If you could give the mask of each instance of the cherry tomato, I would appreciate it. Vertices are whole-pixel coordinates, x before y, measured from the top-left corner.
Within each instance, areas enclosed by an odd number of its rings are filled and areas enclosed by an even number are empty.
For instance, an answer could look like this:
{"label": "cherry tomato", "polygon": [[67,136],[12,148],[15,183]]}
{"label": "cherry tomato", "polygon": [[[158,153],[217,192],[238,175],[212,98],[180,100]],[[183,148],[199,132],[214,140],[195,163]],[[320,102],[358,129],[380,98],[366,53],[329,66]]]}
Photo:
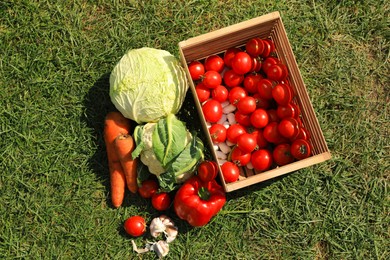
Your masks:
{"label": "cherry tomato", "polygon": [[255,98],[254,98],[251,96],[247,96],[240,99],[240,101],[236,104],[238,111],[239,111],[243,114],[249,114],[255,111],[257,106]]}
{"label": "cherry tomato", "polygon": [[280,64],[274,64],[269,67],[266,72],[267,78],[271,80],[277,81],[281,81],[285,79],[287,75],[287,73],[284,66],[283,65],[279,63]]}
{"label": "cherry tomato", "polygon": [[197,171],[197,173],[199,177],[203,182],[207,182],[215,179],[217,175],[218,171],[218,167],[216,163],[213,161],[205,160],[207,161],[202,161],[199,165]]}
{"label": "cherry tomato", "polygon": [[215,71],[206,71],[202,77],[202,82],[206,87],[211,88],[211,89],[216,87],[220,85],[221,85],[222,81],[222,77],[221,77],[220,73],[219,73]]}
{"label": "cherry tomato", "polygon": [[240,149],[243,153],[250,153],[256,149],[257,147],[257,137],[255,134],[249,133],[244,133],[238,137],[237,140],[237,145],[236,147]]}
{"label": "cherry tomato", "polygon": [[155,193],[152,197],[152,205],[155,209],[159,211],[163,211],[168,209],[171,203],[171,199],[168,193],[166,192],[162,192],[158,193]]}
{"label": "cherry tomato", "polygon": [[272,99],[273,97],[272,95],[273,83],[271,80],[263,78],[264,79],[259,80],[257,88],[258,92],[260,96],[266,99]]}
{"label": "cherry tomato", "polygon": [[159,187],[158,182],[153,179],[149,179],[144,181],[143,181],[141,185],[138,189],[138,192],[141,197],[144,198],[148,199],[152,197],[154,193],[155,193],[158,191]]}
{"label": "cherry tomato", "polygon": [[276,146],[273,151],[273,157],[274,161],[277,165],[282,166],[293,162],[294,161],[294,157],[292,155],[290,151],[290,144],[286,143],[284,143]]}
{"label": "cherry tomato", "polygon": [[263,129],[256,129],[252,134],[256,137],[257,147],[258,148],[265,148],[267,147],[269,143],[268,142],[264,137],[263,133]]}
{"label": "cherry tomato", "polygon": [[258,108],[251,114],[250,119],[251,124],[256,128],[263,128],[269,123],[269,119],[267,111],[261,108]]}
{"label": "cherry tomato", "polygon": [[245,77],[243,83],[244,87],[247,91],[247,92],[252,94],[257,93],[258,90],[257,89],[258,83],[262,77],[260,74],[250,74],[246,76]]}
{"label": "cherry tomato", "polygon": [[280,119],[277,114],[277,110],[273,109],[268,109],[267,112],[269,118],[269,122],[279,122],[280,120]]}
{"label": "cherry tomato", "polygon": [[223,111],[222,112],[222,107],[221,103],[215,100],[211,99],[207,100],[202,106],[202,111],[205,117],[206,121],[213,123],[215,123],[221,119]]}
{"label": "cherry tomato", "polygon": [[304,159],[310,156],[311,154],[311,148],[310,143],[306,140],[302,139],[298,139],[294,141],[293,142],[291,145],[291,152],[292,156],[298,160]]}
{"label": "cherry tomato", "polygon": [[248,72],[258,72],[260,71],[262,66],[262,62],[261,58],[259,58],[253,57],[252,60],[252,66],[250,71]]}
{"label": "cherry tomato", "polygon": [[280,62],[278,58],[274,57],[267,57],[262,64],[262,69],[266,74],[268,69],[269,68],[273,65],[278,64]]}
{"label": "cherry tomato", "polygon": [[232,150],[230,154],[230,158],[232,162],[233,162],[238,166],[243,166],[247,165],[250,161],[251,157],[251,153],[250,152],[246,153],[236,146],[232,149]]}
{"label": "cherry tomato", "polygon": [[146,232],[146,223],[144,218],[140,216],[136,215],[136,216],[129,217],[129,218],[125,220],[124,224],[124,228],[127,234],[128,234],[134,237],[138,237],[142,235]]}
{"label": "cherry tomato", "polygon": [[204,65],[199,61],[192,61],[188,66],[188,67],[192,80],[196,81],[197,80],[202,79],[200,78],[204,75],[205,71]]}
{"label": "cherry tomato", "polygon": [[251,39],[246,43],[245,48],[247,53],[254,57],[258,57],[263,52],[264,48],[264,44],[262,39],[257,37]]}
{"label": "cherry tomato", "polygon": [[242,74],[242,75],[247,73],[251,70],[252,66],[252,59],[250,55],[245,52],[241,51],[241,52],[236,53],[231,62],[232,69],[238,74]]}
{"label": "cherry tomato", "polygon": [[229,183],[237,181],[239,177],[240,173],[239,167],[235,164],[232,162],[228,161],[221,165],[221,171],[224,179],[226,183]]}
{"label": "cherry tomato", "polygon": [[220,72],[223,70],[224,66],[224,62],[222,58],[220,56],[216,55],[211,55],[206,58],[204,65],[206,71],[212,70],[215,71]]}
{"label": "cherry tomato", "polygon": [[225,71],[225,72],[223,76],[223,80],[226,86],[231,88],[237,86],[239,86],[244,80],[244,75],[239,74],[234,71],[235,70],[231,70],[233,69]]}
{"label": "cherry tomato", "polygon": [[253,93],[253,98],[255,98],[256,102],[256,107],[259,108],[268,109],[271,105],[271,100],[263,98],[264,97],[261,97],[259,93],[255,93],[254,95]]}
{"label": "cherry tomato", "polygon": [[292,91],[289,85],[288,84],[280,83],[282,84],[278,84],[272,88],[272,96],[276,102],[280,105],[286,105],[292,101],[293,96]]}
{"label": "cherry tomato", "polygon": [[239,124],[232,124],[227,130],[227,140],[232,143],[237,143],[237,138],[242,134],[247,132],[244,126],[243,126]]}
{"label": "cherry tomato", "polygon": [[299,133],[299,127],[298,122],[295,118],[291,117],[285,117],[287,118],[283,118],[278,124],[278,130],[279,132],[283,137],[291,139],[291,138],[295,138]]}
{"label": "cherry tomato", "polygon": [[240,87],[234,87],[229,91],[228,98],[230,103],[234,105],[238,105],[237,104],[241,99],[246,97],[248,95],[246,90],[244,88]]}
{"label": "cherry tomato", "polygon": [[235,118],[236,122],[242,125],[243,126],[247,127],[251,126],[250,115],[251,114],[244,114],[239,111],[236,111],[235,114]]}
{"label": "cherry tomato", "polygon": [[276,144],[279,143],[287,142],[288,140],[281,135],[278,130],[278,123],[276,122],[272,122],[268,124],[268,125],[264,127],[263,132],[264,137],[268,142]]}
{"label": "cherry tomato", "polygon": [[303,126],[299,127],[299,131],[297,136],[293,138],[290,138],[291,143],[292,142],[298,139],[310,140],[309,139],[309,135],[307,129],[306,130]]}
{"label": "cherry tomato", "polygon": [[294,111],[294,115],[293,117],[297,119],[299,118],[301,111],[300,113],[300,109],[299,107],[296,103],[292,102],[288,103],[291,105],[289,106],[292,106]]}
{"label": "cherry tomato", "polygon": [[236,53],[240,52],[241,50],[238,48],[232,47],[234,48],[231,48],[227,49],[225,53],[223,58],[225,65],[225,66],[230,67],[231,67],[231,62]]}
{"label": "cherry tomato", "polygon": [[251,162],[255,170],[261,171],[265,171],[271,168],[273,162],[272,155],[270,151],[266,149],[260,149],[258,150],[253,152],[251,156]]}
{"label": "cherry tomato", "polygon": [[216,100],[221,103],[227,100],[228,96],[228,90],[225,86],[221,85],[218,86],[212,90],[211,95],[214,100]]}
{"label": "cherry tomato", "polygon": [[195,88],[196,92],[197,95],[200,103],[202,103],[208,99],[210,98],[210,89],[203,85],[205,84],[202,83],[198,83]]}
{"label": "cherry tomato", "polygon": [[296,116],[296,111],[294,107],[291,103],[289,103],[285,105],[279,105],[276,110],[276,112],[277,116],[281,119],[288,117],[294,117],[294,119],[297,115]]}
{"label": "cherry tomato", "polygon": [[214,144],[225,142],[226,140],[227,133],[227,129],[221,124],[214,124],[209,128],[209,132],[212,140]]}
{"label": "cherry tomato", "polygon": [[268,57],[268,55],[269,57],[272,51],[272,47],[269,41],[263,40],[264,48],[264,49],[261,55],[260,56],[264,58]]}
{"label": "cherry tomato", "polygon": [[268,39],[264,39],[265,42],[269,43],[270,47],[270,53],[273,53],[275,50],[275,45],[273,41],[269,38]]}

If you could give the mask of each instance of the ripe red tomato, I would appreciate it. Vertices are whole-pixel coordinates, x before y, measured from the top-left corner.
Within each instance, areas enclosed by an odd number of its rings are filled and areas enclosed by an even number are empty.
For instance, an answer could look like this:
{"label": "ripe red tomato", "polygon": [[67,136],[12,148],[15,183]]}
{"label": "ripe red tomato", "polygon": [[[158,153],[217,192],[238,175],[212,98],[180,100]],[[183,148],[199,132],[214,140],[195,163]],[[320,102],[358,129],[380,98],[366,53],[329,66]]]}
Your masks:
{"label": "ripe red tomato", "polygon": [[221,124],[213,124],[209,129],[210,136],[214,144],[225,142],[226,140],[227,133],[227,129]]}
{"label": "ripe red tomato", "polygon": [[250,161],[251,157],[251,153],[250,152],[246,153],[236,146],[232,149],[230,156],[231,156],[231,161],[235,163],[238,166],[243,166],[247,165]]}
{"label": "ripe red tomato", "polygon": [[158,193],[155,193],[152,197],[152,205],[155,209],[159,211],[163,211],[168,209],[171,203],[171,199],[168,193],[166,192],[162,192]]}
{"label": "ripe red tomato", "polygon": [[238,105],[237,104],[240,100],[248,95],[245,89],[241,87],[234,87],[229,91],[228,98],[230,103],[234,105]]}
{"label": "ripe red tomato", "polygon": [[290,138],[291,143],[292,142],[298,139],[310,140],[309,139],[309,134],[307,130],[307,128],[306,130],[303,126],[299,127],[299,132],[297,136],[293,138]]}
{"label": "ripe red tomato", "polygon": [[284,143],[276,146],[273,151],[273,157],[274,161],[277,165],[282,166],[293,162],[294,161],[294,157],[292,155],[290,151],[290,144],[286,143]]}
{"label": "ripe red tomato", "polygon": [[201,82],[202,83],[197,84],[195,88],[196,92],[197,95],[200,103],[202,103],[208,99],[210,98],[210,89],[208,88]]}
{"label": "ripe red tomato", "polygon": [[146,232],[146,223],[144,218],[140,216],[136,215],[136,216],[129,217],[129,218],[125,220],[124,224],[124,228],[127,234],[128,234],[134,237],[138,237],[142,235]]}
{"label": "ripe red tomato", "polygon": [[263,52],[264,48],[264,44],[262,39],[257,37],[251,39],[246,43],[245,48],[247,53],[254,57],[258,57]]}
{"label": "ripe red tomato", "polygon": [[231,48],[227,49],[224,55],[223,61],[224,59],[225,66],[230,67],[231,67],[231,62],[236,53],[240,52],[241,50],[238,48],[232,47],[234,48]]}
{"label": "ripe red tomato", "polygon": [[262,69],[266,74],[268,69],[269,68],[273,65],[278,64],[280,62],[278,58],[274,57],[267,57],[262,64]]}
{"label": "ripe red tomato", "polygon": [[215,71],[220,72],[223,70],[224,66],[224,62],[222,58],[220,56],[216,55],[211,55],[206,58],[204,65],[206,71],[212,70]]}
{"label": "ripe red tomato", "polygon": [[206,71],[202,77],[202,81],[205,86],[212,89],[213,88],[217,87],[217,86],[221,85],[222,81],[222,78],[220,74],[216,71]]}
{"label": "ripe red tomato", "polygon": [[271,80],[277,81],[281,81],[285,79],[287,77],[287,73],[285,68],[286,67],[279,63],[278,64],[274,64],[269,67],[266,72],[267,78]]}
{"label": "ripe red tomato", "polygon": [[276,102],[280,105],[286,105],[292,101],[293,95],[292,91],[289,85],[284,83],[280,83],[282,84],[278,84],[272,88],[272,96]]}
{"label": "ripe red tomato", "polygon": [[252,94],[253,98],[255,98],[256,102],[256,107],[259,108],[267,109],[271,106],[272,100],[266,99],[262,97],[261,97],[259,93]]}
{"label": "ripe red tomato", "polygon": [[244,87],[247,91],[247,92],[252,94],[257,93],[257,89],[258,83],[262,78],[263,77],[259,74],[250,74],[246,76],[245,77],[243,83]]}
{"label": "ripe red tomato", "polygon": [[207,182],[215,179],[217,175],[218,171],[218,167],[216,163],[217,162],[206,160],[200,163],[197,170],[197,174],[199,177],[203,182]]}
{"label": "ripe red tomato", "polygon": [[310,156],[311,154],[311,148],[310,143],[306,140],[302,139],[298,139],[294,141],[293,142],[291,145],[291,152],[292,156],[298,160],[304,159]]}
{"label": "ripe red tomato", "polygon": [[223,112],[221,103],[215,100],[211,99],[207,100],[202,106],[202,111],[205,117],[206,121],[213,123],[215,123],[221,119],[222,115]]}
{"label": "ripe red tomato", "polygon": [[243,114],[249,114],[255,111],[257,106],[255,98],[254,98],[251,96],[247,96],[242,98],[241,98],[239,102],[236,104],[238,111],[242,113]]}
{"label": "ripe red tomato", "polygon": [[271,80],[263,78],[264,79],[259,80],[257,88],[260,96],[266,99],[272,99],[273,97],[272,95],[273,83]]}
{"label": "ripe red tomato", "polygon": [[267,112],[269,118],[269,122],[279,122],[280,120],[279,116],[278,118],[277,110],[273,109],[268,109]]}
{"label": "ripe red tomato", "polygon": [[266,126],[264,127],[263,132],[264,137],[268,142],[276,144],[281,143],[287,142],[288,140],[281,135],[278,130],[278,123],[276,122],[271,122]]}
{"label": "ripe red tomato", "polygon": [[243,126],[247,127],[251,126],[250,115],[251,114],[244,114],[239,111],[236,111],[235,114],[235,118],[236,122],[242,125]]}
{"label": "ripe red tomato", "polygon": [[250,119],[251,124],[256,128],[264,128],[269,122],[269,117],[267,111],[261,108],[258,108],[251,114]]}
{"label": "ripe red tomato", "polygon": [[262,62],[261,58],[259,58],[253,57],[252,60],[252,66],[250,71],[248,72],[259,72],[261,70]]}
{"label": "ripe red tomato", "polygon": [[220,85],[218,86],[212,90],[211,95],[214,100],[216,100],[221,103],[227,100],[228,96],[228,92],[229,93],[226,87],[222,85]]}
{"label": "ripe red tomato", "polygon": [[286,117],[281,120],[278,125],[278,130],[279,132],[283,137],[291,139],[291,138],[295,138],[299,133],[299,127],[298,122],[295,118],[291,117]]}
{"label": "ripe red tomato", "polygon": [[144,181],[143,181],[141,185],[138,189],[138,192],[141,197],[144,198],[148,199],[152,197],[154,193],[155,193],[158,191],[159,187],[158,182],[153,179],[149,179]]}
{"label": "ripe red tomato", "polygon": [[239,124],[232,124],[227,130],[227,140],[232,143],[237,143],[237,138],[242,134],[247,132],[244,126],[243,126]]}
{"label": "ripe red tomato", "polygon": [[252,57],[248,54],[245,52],[242,51],[235,54],[231,62],[232,69],[238,74],[242,74],[242,75],[247,73],[251,70],[252,66]]}
{"label": "ripe red tomato", "polygon": [[226,86],[231,88],[237,86],[238,86],[242,83],[244,79],[244,75],[238,74],[233,70],[231,70],[233,69],[225,71],[225,72],[223,76],[223,80]]}
{"label": "ripe red tomato", "polygon": [[264,42],[265,40],[268,44],[269,42],[270,48],[270,53],[273,53],[275,50],[275,45],[273,41],[271,40],[273,39],[267,38],[269,39],[264,39]]}
{"label": "ripe red tomato", "polygon": [[192,61],[188,66],[188,67],[192,80],[197,81],[195,80],[200,80],[203,75],[204,75],[205,71],[204,65],[199,61]]}
{"label": "ripe red tomato", "polygon": [[257,144],[257,148],[265,148],[267,147],[269,143],[268,142],[264,137],[263,133],[263,129],[257,129],[251,134],[255,135]]}
{"label": "ripe red tomato", "polygon": [[272,47],[269,41],[263,40],[264,48],[264,49],[261,55],[260,56],[264,58],[268,57],[268,55],[269,57],[272,51]]}
{"label": "ripe red tomato", "polygon": [[257,147],[257,136],[251,133],[244,133],[238,137],[237,140],[237,145],[236,147],[240,149],[243,153],[250,153],[256,149]]}
{"label": "ripe red tomato", "polygon": [[271,168],[273,162],[272,155],[270,151],[266,149],[260,149],[258,150],[253,152],[251,156],[251,162],[255,170],[261,171],[265,171]]}
{"label": "ripe red tomato", "polygon": [[239,177],[240,173],[239,167],[235,164],[232,162],[228,161],[221,165],[221,171],[224,179],[226,183],[229,183],[237,181]]}
{"label": "ripe red tomato", "polygon": [[282,119],[288,117],[297,117],[295,108],[294,107],[292,104],[293,103],[289,103],[285,105],[279,105],[276,110],[276,115],[277,113],[278,118]]}

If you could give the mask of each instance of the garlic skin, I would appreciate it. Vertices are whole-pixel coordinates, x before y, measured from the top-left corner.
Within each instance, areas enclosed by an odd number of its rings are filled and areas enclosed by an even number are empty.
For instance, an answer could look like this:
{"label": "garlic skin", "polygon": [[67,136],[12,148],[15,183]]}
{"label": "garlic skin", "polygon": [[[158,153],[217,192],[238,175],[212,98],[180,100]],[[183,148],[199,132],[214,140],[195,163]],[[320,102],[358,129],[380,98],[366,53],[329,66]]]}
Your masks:
{"label": "garlic skin", "polygon": [[171,243],[176,237],[178,233],[178,229],[170,218],[165,215],[160,215],[162,216],[153,219],[150,225],[150,232],[152,236],[156,238],[162,233],[164,233],[166,240],[167,243]]}
{"label": "garlic skin", "polygon": [[152,236],[156,238],[157,237],[163,232],[165,231],[166,227],[163,222],[159,217],[155,218],[154,218],[151,223],[149,229],[150,227],[150,232]]}
{"label": "garlic skin", "polygon": [[169,244],[165,241],[161,240],[155,243],[151,246],[150,250],[155,252],[159,258],[161,258],[165,256],[169,253]]}

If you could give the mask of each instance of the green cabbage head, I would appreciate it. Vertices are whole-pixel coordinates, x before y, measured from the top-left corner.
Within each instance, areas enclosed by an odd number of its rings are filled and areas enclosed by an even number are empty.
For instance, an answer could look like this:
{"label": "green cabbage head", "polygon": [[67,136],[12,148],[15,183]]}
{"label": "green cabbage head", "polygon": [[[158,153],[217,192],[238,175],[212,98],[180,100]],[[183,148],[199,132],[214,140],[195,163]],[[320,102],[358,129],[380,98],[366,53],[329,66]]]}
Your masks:
{"label": "green cabbage head", "polygon": [[139,124],[151,122],[156,122],[161,118],[171,114],[176,114],[180,109],[189,86],[185,72],[178,59],[165,50],[144,47],[144,48],[130,50],[121,58],[112,71],[110,77],[110,96],[111,100],[115,106],[125,117],[135,121]]}

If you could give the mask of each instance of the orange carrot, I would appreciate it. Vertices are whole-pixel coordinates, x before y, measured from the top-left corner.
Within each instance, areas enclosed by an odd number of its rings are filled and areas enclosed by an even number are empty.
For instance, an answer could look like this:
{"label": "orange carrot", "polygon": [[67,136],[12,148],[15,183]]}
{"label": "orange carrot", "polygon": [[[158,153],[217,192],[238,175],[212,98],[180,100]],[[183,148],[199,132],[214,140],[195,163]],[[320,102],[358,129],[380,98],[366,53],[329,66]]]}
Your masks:
{"label": "orange carrot", "polygon": [[137,180],[137,161],[133,159],[131,154],[135,147],[134,139],[131,135],[125,134],[127,135],[119,135],[115,140],[115,148],[126,178],[127,187],[132,193],[136,193],[138,189]]}
{"label": "orange carrot", "polygon": [[106,116],[105,120],[104,133],[104,138],[106,146],[107,155],[110,175],[111,193],[111,197],[113,206],[117,208],[121,206],[123,202],[125,191],[126,184],[125,175],[115,150],[114,142],[116,137],[122,134],[129,134],[130,124],[129,120],[124,117],[121,113],[117,112],[109,112]]}

